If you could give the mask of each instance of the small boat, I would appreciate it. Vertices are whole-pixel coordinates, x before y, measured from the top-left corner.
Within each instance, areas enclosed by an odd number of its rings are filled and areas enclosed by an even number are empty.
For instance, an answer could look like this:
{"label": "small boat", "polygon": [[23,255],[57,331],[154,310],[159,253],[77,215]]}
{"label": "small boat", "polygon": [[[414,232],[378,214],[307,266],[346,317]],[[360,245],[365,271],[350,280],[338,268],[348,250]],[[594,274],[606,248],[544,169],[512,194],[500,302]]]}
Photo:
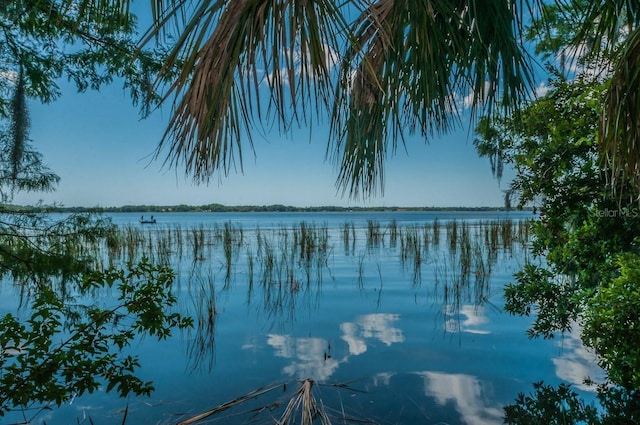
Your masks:
{"label": "small boat", "polygon": [[156,219],[152,217],[149,219],[144,219],[144,217],[143,216],[140,220],[140,224],[154,224],[156,223]]}

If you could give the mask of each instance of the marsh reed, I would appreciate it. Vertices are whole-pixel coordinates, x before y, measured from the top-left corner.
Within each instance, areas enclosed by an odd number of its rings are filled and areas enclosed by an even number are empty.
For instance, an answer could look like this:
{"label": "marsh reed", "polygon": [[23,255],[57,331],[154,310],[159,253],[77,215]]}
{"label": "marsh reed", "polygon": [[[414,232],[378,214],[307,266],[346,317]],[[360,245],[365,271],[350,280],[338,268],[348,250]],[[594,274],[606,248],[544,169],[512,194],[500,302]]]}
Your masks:
{"label": "marsh reed", "polygon": [[[232,279],[234,270],[241,269],[250,282],[258,281],[263,284],[302,282],[309,283],[329,267],[329,258],[333,250],[333,238],[341,238],[345,253],[357,254],[358,248],[386,247],[384,252],[397,252],[401,266],[410,268],[413,277],[440,251],[439,244],[444,237],[451,258],[456,258],[462,278],[473,275],[478,279],[490,273],[500,253],[507,253],[516,248],[525,248],[529,237],[528,223],[524,221],[500,220],[473,222],[449,220],[442,227],[438,219],[422,225],[400,226],[394,219],[384,227],[379,221],[368,220],[365,228],[358,228],[351,222],[347,222],[334,233],[326,224],[320,225],[303,221],[292,226],[267,229],[256,228],[247,230],[234,223],[207,226],[203,224],[189,228],[179,226],[146,228],[129,225],[115,228],[106,235],[101,246],[93,248],[104,254],[108,263],[134,262],[143,257],[165,264],[174,265],[183,261],[219,264],[226,282]],[[363,268],[364,258],[373,253],[362,251],[356,256],[359,270]]]}
{"label": "marsh reed", "polygon": [[[211,274],[209,290],[216,290],[216,282],[220,283],[222,289],[239,284],[247,287],[247,302],[251,303],[259,289],[262,307],[272,317],[290,318],[294,314],[297,295],[318,289],[327,275],[332,276],[332,257],[335,243],[341,241],[344,248],[344,258],[352,257],[354,279],[358,287],[363,289],[370,285],[377,287],[395,258],[413,286],[420,286],[430,270],[433,286],[440,293],[439,297],[445,303],[464,297],[477,303],[485,301],[490,278],[501,255],[510,255],[515,249],[526,250],[529,235],[528,222],[504,219],[473,222],[461,220],[448,220],[442,223],[438,219],[422,224],[400,225],[395,219],[386,224],[369,219],[364,227],[358,227],[352,221],[331,229],[325,224],[302,222],[287,226],[247,229],[233,222],[209,225],[202,224],[188,228],[178,226],[143,228],[136,226],[124,226],[115,229],[106,236],[102,247],[95,248],[104,253],[109,263],[132,262],[144,257],[177,268],[206,269]],[[187,276],[187,285],[199,284],[191,277]]]}

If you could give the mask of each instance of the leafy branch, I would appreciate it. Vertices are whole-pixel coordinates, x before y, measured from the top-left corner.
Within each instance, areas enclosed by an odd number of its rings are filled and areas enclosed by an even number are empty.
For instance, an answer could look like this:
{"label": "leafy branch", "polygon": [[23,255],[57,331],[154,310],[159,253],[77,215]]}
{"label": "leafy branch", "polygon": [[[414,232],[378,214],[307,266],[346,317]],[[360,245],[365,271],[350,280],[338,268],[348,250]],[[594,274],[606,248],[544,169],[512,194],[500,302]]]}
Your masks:
{"label": "leafy branch", "polygon": [[28,408],[40,403],[60,405],[74,397],[93,392],[105,384],[107,392],[116,389],[122,397],[129,394],[148,395],[153,391],[152,383],[143,381],[134,374],[140,365],[138,357],[123,353],[133,339],[149,335],[164,339],[171,335],[171,330],[192,327],[192,319],[170,311],[177,301],[171,290],[174,278],[173,272],[169,268],[153,265],[144,259],[139,263],[120,270],[114,267],[105,270],[87,273],[80,283],[79,290],[81,294],[102,289],[116,287],[120,293],[114,306],[82,305],[74,306],[65,301],[52,289],[38,291],[31,307],[30,318],[23,322],[9,313],[0,319],[0,407],[0,415],[16,408]]}

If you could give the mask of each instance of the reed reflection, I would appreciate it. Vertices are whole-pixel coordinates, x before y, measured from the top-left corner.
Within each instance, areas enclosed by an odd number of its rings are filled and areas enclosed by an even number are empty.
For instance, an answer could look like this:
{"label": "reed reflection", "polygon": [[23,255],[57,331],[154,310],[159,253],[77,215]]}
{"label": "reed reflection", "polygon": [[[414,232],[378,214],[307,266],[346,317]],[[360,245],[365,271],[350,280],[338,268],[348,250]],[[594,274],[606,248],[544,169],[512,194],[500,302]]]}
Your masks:
{"label": "reed reflection", "polygon": [[[323,287],[327,282],[339,287],[353,285],[362,292],[373,288],[377,296],[371,310],[379,310],[386,293],[396,290],[406,281],[407,298],[425,292],[440,308],[445,332],[486,333],[487,318],[483,307],[490,296],[489,282],[498,263],[516,250],[527,251],[528,225],[526,221],[496,220],[472,222],[451,220],[405,225],[392,221],[385,224],[369,219],[364,227],[357,227],[352,221],[336,227],[302,221],[293,225],[246,229],[234,222],[186,227],[176,226],[144,228],[129,225],[114,229],[102,250],[109,263],[123,263],[144,257],[170,265],[176,270],[189,270],[178,274],[177,285],[188,289],[190,303],[181,302],[195,317],[196,329],[189,339],[188,353],[193,367],[212,367],[214,355],[216,317],[221,311],[216,304],[219,292],[244,293],[245,304],[250,312],[258,313],[270,335],[285,335],[282,331],[293,325],[300,311],[311,312],[321,307]],[[377,312],[360,315],[354,320],[339,324],[342,340],[347,343],[349,355],[359,355],[366,351],[368,339],[376,339],[386,344],[403,342],[403,332],[395,326],[399,315]],[[342,244],[344,255],[336,255],[335,244]],[[306,370],[306,366],[294,366],[300,370]],[[387,284],[390,273],[393,284]]]}

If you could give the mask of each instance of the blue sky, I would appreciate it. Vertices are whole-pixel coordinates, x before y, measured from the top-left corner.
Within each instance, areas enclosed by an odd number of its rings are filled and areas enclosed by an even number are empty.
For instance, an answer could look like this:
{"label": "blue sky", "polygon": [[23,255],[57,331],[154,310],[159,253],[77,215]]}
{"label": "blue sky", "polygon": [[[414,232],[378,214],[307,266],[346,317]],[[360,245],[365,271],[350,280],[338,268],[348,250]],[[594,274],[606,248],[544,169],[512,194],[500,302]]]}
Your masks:
{"label": "blue sky", "polygon": [[166,127],[170,112],[168,108],[156,112],[148,119],[140,120],[138,111],[117,83],[98,92],[76,93],[70,85],[63,84],[63,96],[55,102],[47,105],[32,102],[30,109],[32,127],[30,134],[34,147],[44,155],[45,161],[61,178],[57,191],[52,193],[18,194],[13,202],[20,204],[33,204],[40,201],[68,206],[115,206],[137,204],[164,205],[184,204],[199,205],[213,203],[232,205],[248,205],[283,204],[303,207],[325,205],[357,206],[362,205],[409,206],[502,206],[502,188],[493,177],[487,160],[478,157],[473,147],[473,138],[466,123],[459,131],[426,143],[422,137],[414,137],[407,139],[407,152],[401,149],[386,162],[384,196],[379,195],[366,201],[353,201],[335,189],[337,172],[334,164],[325,160],[327,129],[315,124],[311,131],[305,127],[290,135],[271,134],[265,138],[255,137],[255,158],[246,144],[244,171],[214,177],[209,185],[194,185],[181,169],[168,169],[162,165],[162,158],[154,161],[151,157]]}
{"label": "blue sky", "polygon": [[[194,185],[181,169],[168,169],[162,165],[163,156],[154,161],[151,157],[166,128],[170,113],[169,106],[140,121],[138,111],[117,82],[99,92],[76,93],[73,86],[61,80],[63,94],[59,100],[47,105],[32,102],[30,106],[31,122],[30,136],[34,147],[44,155],[45,163],[62,178],[57,191],[50,193],[19,194],[13,199],[16,204],[55,203],[67,206],[94,206],[202,204],[251,205],[283,204],[302,207],[328,205],[351,206],[502,206],[505,183],[509,181],[507,172],[501,187],[492,176],[488,160],[479,158],[473,146],[473,136],[466,121],[458,131],[427,142],[421,137],[407,137],[406,153],[402,148],[386,161],[384,194],[362,201],[352,200],[334,187],[337,174],[334,164],[325,160],[327,129],[315,124],[311,130],[303,128],[290,135],[270,134],[265,139],[255,136],[255,158],[251,153],[247,143],[244,153],[244,171],[233,172],[228,176],[215,176],[209,185]],[[150,19],[146,9],[140,14],[141,22]]]}

